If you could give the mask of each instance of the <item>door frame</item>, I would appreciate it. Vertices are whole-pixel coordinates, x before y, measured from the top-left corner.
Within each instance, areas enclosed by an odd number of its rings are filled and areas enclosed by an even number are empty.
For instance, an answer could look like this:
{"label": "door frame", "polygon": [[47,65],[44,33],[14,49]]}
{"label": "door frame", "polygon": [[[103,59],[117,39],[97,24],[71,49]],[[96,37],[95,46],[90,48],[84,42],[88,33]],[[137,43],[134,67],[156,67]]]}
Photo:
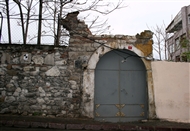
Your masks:
{"label": "door frame", "polygon": [[[83,108],[81,111],[82,115],[90,118],[94,118],[94,99],[95,77],[95,69],[98,62],[101,57],[102,56],[113,49],[105,47],[104,46],[100,46],[91,56],[88,62],[88,65],[86,69],[83,73],[83,89],[82,102]],[[145,66],[147,73],[146,71],[147,76],[146,81],[147,79],[148,93],[148,119],[154,119],[156,116],[155,112],[154,93],[153,82],[151,66],[151,61],[149,61],[143,58],[141,58]],[[130,48],[130,51],[132,51],[138,55],[139,56],[145,57],[143,52],[135,47],[134,45],[129,44],[125,44],[124,46],[120,44],[119,43],[117,47],[114,48],[119,49],[128,49],[129,46],[133,48]],[[111,47],[111,43],[106,43],[108,44],[106,45]]]}

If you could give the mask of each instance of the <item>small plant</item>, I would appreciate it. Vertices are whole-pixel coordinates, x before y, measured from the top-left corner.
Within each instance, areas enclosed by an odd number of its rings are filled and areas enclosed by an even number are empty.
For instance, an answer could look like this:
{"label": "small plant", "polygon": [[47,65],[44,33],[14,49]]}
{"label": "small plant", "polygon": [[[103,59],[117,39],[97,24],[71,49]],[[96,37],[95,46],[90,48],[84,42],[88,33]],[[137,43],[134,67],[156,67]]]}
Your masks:
{"label": "small plant", "polygon": [[[181,47],[189,50],[190,46],[189,44],[189,40],[185,37],[183,37],[180,42]],[[187,60],[183,60],[185,61],[190,61],[190,51],[185,51],[187,52],[183,52],[181,56]]]}
{"label": "small plant", "polygon": [[183,38],[180,43],[182,48],[187,48],[188,46],[189,40],[185,38]]}
{"label": "small plant", "polygon": [[190,61],[190,51],[186,52],[185,52],[181,55],[184,56],[187,58],[187,61]]}
{"label": "small plant", "polygon": [[41,116],[42,114],[42,112],[35,112],[34,111],[33,116]]}

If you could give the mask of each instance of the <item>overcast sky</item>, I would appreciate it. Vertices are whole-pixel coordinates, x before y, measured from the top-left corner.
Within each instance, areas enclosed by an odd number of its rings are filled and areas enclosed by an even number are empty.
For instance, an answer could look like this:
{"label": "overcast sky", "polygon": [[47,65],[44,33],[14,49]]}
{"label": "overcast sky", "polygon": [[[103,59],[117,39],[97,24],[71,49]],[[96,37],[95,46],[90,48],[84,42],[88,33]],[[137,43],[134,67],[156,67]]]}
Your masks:
{"label": "overcast sky", "polygon": [[149,27],[151,28],[156,26],[157,25],[163,25],[163,21],[167,27],[171,21],[177,14],[183,6],[185,6],[190,5],[190,0],[124,0],[127,7],[125,8],[114,12],[108,16],[109,20],[108,22],[111,27],[112,31],[110,32],[113,34],[135,35],[145,30]]}

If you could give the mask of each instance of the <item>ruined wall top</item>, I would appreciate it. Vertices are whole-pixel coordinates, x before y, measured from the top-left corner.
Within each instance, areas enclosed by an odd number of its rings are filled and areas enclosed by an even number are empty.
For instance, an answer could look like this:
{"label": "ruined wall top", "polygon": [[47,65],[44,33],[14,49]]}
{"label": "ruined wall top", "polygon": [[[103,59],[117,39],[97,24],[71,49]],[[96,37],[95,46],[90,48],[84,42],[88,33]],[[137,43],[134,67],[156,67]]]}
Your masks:
{"label": "ruined wall top", "polygon": [[77,17],[79,13],[77,10],[76,12],[68,13],[66,17],[66,18],[61,20],[61,24],[65,29],[69,31],[69,33],[71,36],[75,34],[76,35],[87,35],[92,34],[90,30],[89,30],[87,25],[86,25],[84,21],[77,20],[79,19]]}

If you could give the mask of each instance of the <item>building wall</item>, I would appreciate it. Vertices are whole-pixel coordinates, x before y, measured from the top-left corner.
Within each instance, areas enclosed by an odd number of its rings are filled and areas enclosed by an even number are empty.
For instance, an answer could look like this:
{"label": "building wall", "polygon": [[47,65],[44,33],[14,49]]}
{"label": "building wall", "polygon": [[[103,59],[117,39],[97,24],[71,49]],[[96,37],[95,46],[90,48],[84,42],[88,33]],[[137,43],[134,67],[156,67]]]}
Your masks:
{"label": "building wall", "polygon": [[152,71],[154,83],[154,92],[155,102],[156,112],[157,118],[171,121],[180,122],[185,122],[189,123],[190,121],[190,96],[189,98],[190,92],[190,64],[188,63],[178,63],[172,62],[158,61],[156,62],[152,62]]}
{"label": "building wall", "polygon": [[186,6],[182,7],[179,13],[181,14],[181,18],[180,18],[182,22],[182,26],[181,29],[180,29],[175,32],[172,33],[174,33],[167,41],[167,43],[170,49],[170,46],[174,46],[173,51],[174,52],[169,51],[169,56],[168,56],[170,60],[177,61],[178,61],[176,58],[177,57],[181,57],[180,60],[181,58],[180,62],[181,60],[182,62],[182,56],[179,56],[184,52],[185,52],[189,50],[188,48],[181,48],[181,46],[178,50],[175,44],[176,39],[179,39],[177,38],[181,39],[182,36],[185,36],[189,41],[190,37],[189,32],[190,28],[190,24],[188,19],[190,12],[190,5],[188,6]]}

